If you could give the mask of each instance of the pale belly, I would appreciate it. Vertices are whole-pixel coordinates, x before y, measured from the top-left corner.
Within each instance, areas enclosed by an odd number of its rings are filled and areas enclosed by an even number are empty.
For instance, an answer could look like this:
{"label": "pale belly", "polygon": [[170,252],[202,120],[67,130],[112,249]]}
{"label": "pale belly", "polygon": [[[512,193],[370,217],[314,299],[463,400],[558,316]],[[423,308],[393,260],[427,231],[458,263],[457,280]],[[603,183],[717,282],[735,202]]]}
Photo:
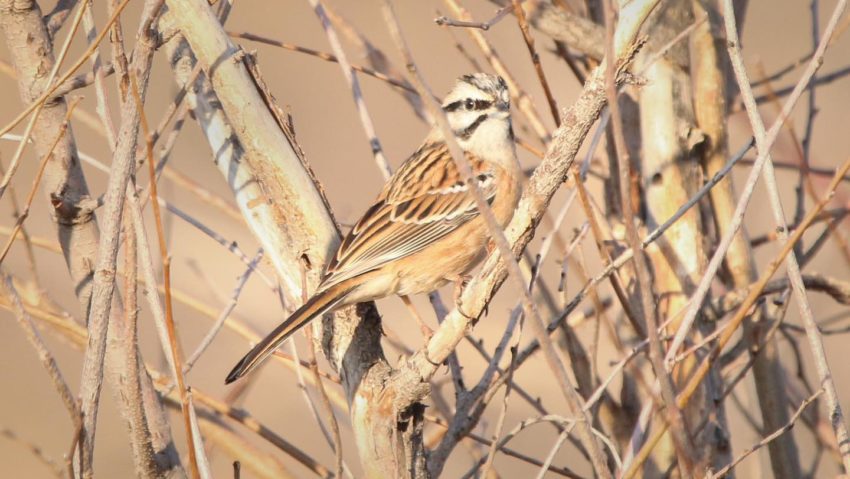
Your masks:
{"label": "pale belly", "polygon": [[[477,217],[419,252],[402,259],[397,260],[377,270],[364,274],[357,287],[349,293],[343,304],[349,304],[377,299],[394,294],[399,295],[410,295],[426,293],[433,291],[449,282],[456,282],[472,271],[485,256],[487,243],[490,237],[487,226],[482,217]],[[499,225],[503,227],[508,223],[516,206],[520,191],[519,181],[508,183],[499,194],[504,196],[493,204],[493,212]]]}
{"label": "pale belly", "polygon": [[430,248],[408,258],[398,266],[394,289],[394,293],[400,295],[408,295],[426,293],[430,292],[449,282],[455,282],[471,271],[485,257],[485,247],[487,239],[486,228],[478,218],[464,226]]}

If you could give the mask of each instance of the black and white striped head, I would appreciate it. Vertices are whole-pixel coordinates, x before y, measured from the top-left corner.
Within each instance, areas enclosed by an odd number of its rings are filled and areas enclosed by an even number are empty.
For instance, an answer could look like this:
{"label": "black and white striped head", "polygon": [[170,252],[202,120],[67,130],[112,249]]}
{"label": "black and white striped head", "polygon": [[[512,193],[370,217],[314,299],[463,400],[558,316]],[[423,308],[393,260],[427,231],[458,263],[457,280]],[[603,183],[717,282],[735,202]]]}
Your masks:
{"label": "black and white striped head", "polygon": [[460,77],[451,91],[446,95],[442,107],[446,114],[450,125],[462,147],[467,150],[478,150],[494,142],[501,144],[506,140],[513,141],[510,117],[510,96],[506,83],[500,76],[483,73],[475,73]]}

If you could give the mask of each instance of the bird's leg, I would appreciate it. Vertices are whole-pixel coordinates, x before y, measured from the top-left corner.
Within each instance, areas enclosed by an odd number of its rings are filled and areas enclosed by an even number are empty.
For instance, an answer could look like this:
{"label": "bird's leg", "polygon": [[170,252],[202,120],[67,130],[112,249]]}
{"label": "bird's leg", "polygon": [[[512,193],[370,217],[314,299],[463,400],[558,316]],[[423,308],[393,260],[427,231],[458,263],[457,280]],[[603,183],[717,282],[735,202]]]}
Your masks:
{"label": "bird's leg", "polygon": [[464,291],[471,279],[471,275],[465,274],[464,275],[460,275],[456,278],[454,280],[455,285],[453,294],[453,298],[455,306],[458,310],[463,316],[470,317],[464,311],[462,307],[462,296]]}
{"label": "bird's leg", "polygon": [[434,333],[434,332],[425,322],[419,314],[409,297],[405,295],[400,296],[400,297],[407,308],[415,319],[424,338],[425,345],[429,342]]}
{"label": "bird's leg", "polygon": [[456,307],[460,305],[462,301],[462,295],[464,290],[468,284],[471,279],[471,275],[465,274],[464,275],[460,275],[456,278],[453,279],[454,283],[453,297],[453,301]]}
{"label": "bird's leg", "polygon": [[[453,295],[455,306],[462,315],[473,320],[477,320],[465,312],[462,307],[462,296],[464,291],[473,276],[465,273],[464,275],[460,275],[453,279],[455,285]],[[485,316],[488,314],[489,305],[482,311]]]}

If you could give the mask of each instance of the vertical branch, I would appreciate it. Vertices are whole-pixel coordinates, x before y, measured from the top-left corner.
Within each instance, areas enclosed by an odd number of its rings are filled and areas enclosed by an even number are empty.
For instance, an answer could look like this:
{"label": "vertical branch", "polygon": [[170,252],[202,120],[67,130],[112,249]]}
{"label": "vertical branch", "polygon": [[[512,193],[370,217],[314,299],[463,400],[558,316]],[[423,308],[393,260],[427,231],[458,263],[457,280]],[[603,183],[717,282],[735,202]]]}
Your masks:
{"label": "vertical branch", "polygon": [[[703,0],[694,0],[693,4],[695,11],[708,15],[708,21],[697,27],[693,40],[692,73],[694,77],[694,110],[697,123],[705,136],[705,141],[701,149],[701,160],[707,176],[713,176],[722,169],[728,155],[726,86],[728,74],[728,62],[723,52],[723,39],[719,30],[721,20],[712,4]],[[750,341],[753,358],[753,375],[764,427],[769,430],[776,430],[788,421],[788,400],[785,388],[784,372],[779,358],[776,337],[767,338],[767,309],[762,304],[744,324],[744,337]],[[743,288],[756,281],[758,276],[746,229],[743,225],[733,236],[724,262],[735,288]],[[796,443],[792,434],[785,434],[768,444],[773,475],[779,479],[800,477],[801,473]],[[726,177],[709,192],[715,224],[721,237],[728,235],[735,206],[735,202],[731,178]]]}
{"label": "vertical branch", "polygon": [[[116,140],[116,133],[112,118],[109,113],[109,109],[105,92],[105,78],[100,55],[99,48],[96,48],[90,57],[94,78],[94,82],[97,101],[96,112],[104,126],[104,131],[109,147],[114,149]],[[86,30],[86,36],[89,43],[92,44],[97,36],[96,27],[94,23],[94,16],[92,12],[92,0],[85,0],[84,7],[87,7],[83,16],[83,23]]]}
{"label": "vertical branch", "polygon": [[138,110],[141,132],[145,140],[145,148],[150,180],[150,196],[162,262],[163,280],[163,287],[165,291],[165,319],[168,335],[168,347],[166,351],[171,358],[170,362],[175,380],[181,399],[181,405],[188,445],[189,462],[194,479],[200,479],[201,471],[198,458],[196,454],[197,444],[201,443],[200,438],[194,437],[195,429],[192,425],[192,408],[190,395],[185,384],[183,369],[183,355],[177,332],[173,314],[171,290],[171,261],[168,252],[164,228],[158,199],[157,182],[153,157],[152,140],[144,111],[144,105],[139,92],[135,76],[130,76],[130,89]]}
{"label": "vertical branch", "polygon": [[[91,304],[88,317],[89,335],[87,350],[84,359],[81,390],[83,421],[81,448],[82,452],[81,463],[85,466],[92,463],[94,451],[94,442],[96,419],[103,376],[103,362],[105,357],[108,322],[113,301],[120,226],[127,184],[133,168],[139,128],[140,112],[137,103],[128,101],[124,104],[121,114],[121,126],[104,202],[104,228],[99,242],[97,260],[94,273]],[[139,40],[135,47],[132,68],[139,78],[140,98],[144,98],[154,47],[154,42],[151,27],[161,5],[158,0],[147,0],[139,29]]]}
{"label": "vertical branch", "polygon": [[[131,428],[131,443],[140,447],[145,444],[144,438],[150,433],[142,406],[144,393],[140,379],[144,373],[138,351],[138,332],[137,328],[138,318],[138,250],[132,222],[129,215],[125,214],[123,228],[125,241],[124,246],[125,263],[124,272],[124,308],[125,320],[114,325],[116,337],[121,338],[121,351],[126,356],[124,361],[130,366],[129,370],[132,374],[128,375],[123,382],[124,394],[133,399],[131,403],[134,407],[134,414],[139,418],[140,428]],[[152,477],[151,471],[156,471],[155,459],[151,451],[143,450],[140,455],[143,467],[136,466],[136,473],[141,477]]]}
{"label": "vertical branch", "polygon": [[[263,96],[258,88],[260,81],[249,72],[238,49],[232,44],[206,2],[199,0],[169,0],[168,21],[181,31],[206,75],[206,82],[202,78],[196,96],[190,88],[190,99],[216,157],[217,162],[235,193],[240,209],[277,269],[278,275],[293,303],[301,296],[302,288],[297,279],[301,277],[302,267],[307,266],[307,288],[313,288],[317,285],[321,268],[340,240],[338,231],[326,203],[285,122],[277,121],[270,98]],[[391,421],[374,415],[367,405],[382,393],[391,369],[384,358],[380,343],[379,319],[373,307],[359,309],[359,317],[354,315],[355,307],[335,314],[335,322],[324,321],[323,346],[329,361],[340,373],[350,407],[349,411],[361,460],[368,476],[393,475],[398,471],[392,463],[402,445],[395,442],[398,437],[408,439],[415,428],[407,427],[409,417],[392,416]],[[404,471],[425,470],[396,463]],[[180,55],[191,62],[191,56]]]}
{"label": "vertical branch", "polygon": [[[645,193],[647,226],[654,227],[674,214],[679,205],[686,203],[699,188],[702,176],[697,159],[706,141],[705,134],[697,128],[694,111],[700,100],[694,93],[692,61],[687,42],[674,43],[695,24],[692,2],[681,2],[660,12],[651,42],[664,56],[653,56],[644,64],[647,83],[639,92],[642,157],[641,180]],[[679,218],[648,251],[653,264],[655,284],[660,301],[658,310],[667,318],[672,319],[671,328],[678,329],[681,315],[705,268],[707,261],[705,228],[697,208]],[[728,449],[721,439],[726,428],[723,404],[716,405],[712,398],[718,397],[719,371],[712,371],[713,380],[703,384],[698,401],[692,401],[684,414],[691,425],[702,423],[706,414],[711,418],[709,425],[695,435],[696,450],[707,452],[702,459],[715,466],[729,462]],[[688,356],[673,372],[676,383],[682,383],[696,365],[695,356]],[[701,331],[694,331],[691,336],[695,342],[711,333],[709,325],[704,325]],[[723,167],[724,155],[717,168]],[[668,355],[677,351],[669,350]]]}
{"label": "vertical branch", "polygon": [[[609,3],[605,2],[607,41],[606,89],[614,134],[614,149],[619,169],[620,196],[622,213],[628,240],[634,252],[633,261],[636,279],[635,287],[640,298],[638,316],[644,319],[649,339],[649,356],[652,367],[659,382],[667,419],[671,429],[678,459],[679,472],[685,477],[692,477],[694,473],[695,461],[699,459],[693,457],[694,448],[682,412],[676,404],[675,391],[672,380],[663,364],[664,351],[658,335],[658,314],[652,294],[652,285],[637,230],[632,202],[631,179],[631,163],[623,134],[623,125],[618,102],[615,75],[615,64],[611,53],[614,47],[614,14]],[[623,12],[619,12],[622,19]]]}
{"label": "vertical branch", "polygon": [[534,45],[534,39],[530,32],[523,9],[519,0],[512,0],[514,13],[517,18],[522,34],[528,49],[538,77],[545,94],[549,108],[555,122],[556,126],[560,126],[560,121],[559,110],[542,67],[539,57]]}
{"label": "vertical branch", "polygon": [[[47,193],[61,248],[71,279],[71,285],[83,312],[89,314],[92,290],[93,266],[96,261],[99,232],[94,210],[96,204],[90,197],[74,138],[73,129],[69,129],[55,148],[51,159],[45,168],[42,189]],[[108,341],[107,370],[114,391],[122,414],[131,432],[133,453],[137,474],[146,477],[155,477],[171,473],[182,475],[179,459],[174,449],[165,412],[146,371],[139,368],[137,352],[124,351],[127,338],[110,334],[119,341]],[[20,96],[28,107],[17,118],[23,118],[39,102],[51,96],[51,92],[85,62],[93,46],[51,87],[44,81],[43,68],[51,69],[55,64],[50,36],[42,19],[41,11],[35,2],[15,2],[4,0],[0,2],[0,26],[17,73]],[[49,152],[51,140],[60,129],[67,112],[67,103],[60,97],[46,103],[34,127],[31,138],[38,154],[42,156]],[[122,382],[137,375],[142,390],[143,414],[138,409],[134,398],[124,396]],[[109,20],[92,45],[98,44],[130,0],[123,0],[115,9]],[[116,299],[112,319],[118,326],[124,322],[120,301]],[[153,466],[149,459],[154,456]]]}
{"label": "vertical branch", "polygon": [[[813,316],[796,258],[793,254],[787,257],[786,264],[789,279],[806,331],[815,361],[820,381],[824,389],[829,411],[828,415],[839,447],[845,472],[850,473],[850,438],[824,349],[820,332]],[[759,155],[765,157],[764,177],[772,210],[781,241],[787,241],[788,234],[770,154],[771,143],[757,107],[741,56],[738,36],[733,7],[731,0],[724,0],[726,34],[729,41],[728,46],[733,68],[754,134]],[[815,58],[822,56],[829,41],[833,30],[846,7],[846,0],[839,0],[815,54]],[[812,69],[807,81],[812,80],[816,70]],[[817,204],[824,204],[823,200]]]}

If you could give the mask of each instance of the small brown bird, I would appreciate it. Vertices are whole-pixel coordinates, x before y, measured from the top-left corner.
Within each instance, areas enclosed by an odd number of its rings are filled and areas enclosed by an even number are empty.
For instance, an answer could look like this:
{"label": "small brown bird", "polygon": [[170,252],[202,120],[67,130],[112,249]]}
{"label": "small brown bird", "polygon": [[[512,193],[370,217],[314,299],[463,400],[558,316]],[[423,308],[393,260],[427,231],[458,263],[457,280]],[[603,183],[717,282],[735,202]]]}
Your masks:
{"label": "small brown bird", "polygon": [[[293,333],[313,319],[334,309],[391,295],[407,295],[431,292],[450,281],[460,281],[483,257],[489,236],[487,226],[480,216],[470,187],[462,179],[439,129],[434,128],[419,148],[391,177],[374,203],[345,237],[326,269],[318,289],[312,297],[244,356],[226,378],[226,383],[231,383],[254,369]],[[477,73],[460,77],[441,105],[459,144],[473,169],[475,181],[490,205],[500,225],[504,226],[510,221],[520,195],[522,173],[517,159],[510,116],[510,96],[504,80],[496,75]]]}

